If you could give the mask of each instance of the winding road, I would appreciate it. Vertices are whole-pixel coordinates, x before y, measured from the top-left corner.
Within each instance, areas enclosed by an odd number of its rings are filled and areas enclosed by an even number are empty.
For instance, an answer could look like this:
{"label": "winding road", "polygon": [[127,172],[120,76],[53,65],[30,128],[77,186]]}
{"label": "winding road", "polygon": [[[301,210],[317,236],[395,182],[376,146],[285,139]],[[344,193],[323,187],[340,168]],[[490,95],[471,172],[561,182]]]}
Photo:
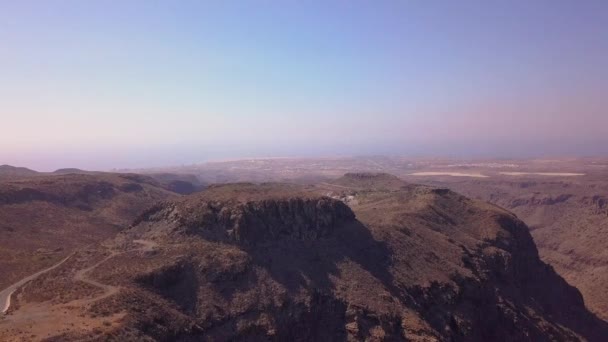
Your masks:
{"label": "winding road", "polygon": [[12,294],[20,287],[29,282],[35,279],[41,275],[54,269],[58,267],[70,258],[72,255],[71,253],[70,255],[56,264],[48,268],[42,270],[29,276],[24,278],[5,289],[0,292],[0,308],[2,308],[2,313],[6,313],[10,307]]}
{"label": "winding road", "polygon": [[[88,284],[99,288],[103,290],[102,294],[93,298],[85,300],[76,300],[73,302],[78,302],[81,304],[85,304],[94,302],[113,295],[119,291],[119,287],[101,283],[88,277],[88,274],[96,268],[110,259],[121,254],[134,251],[140,251],[145,252],[153,250],[157,245],[155,242],[147,240],[134,240],[133,243],[141,245],[141,247],[121,252],[111,251],[109,255],[97,263],[90,267],[77,271],[74,276],[74,280],[84,282]],[[6,313],[10,307],[11,301],[11,296],[18,288],[35,279],[39,276],[58,267],[70,258],[73,254],[70,255],[55,265],[24,278],[5,289],[0,292],[0,308],[2,308],[2,313]]]}
{"label": "winding road", "polygon": [[84,282],[88,284],[99,288],[103,290],[103,294],[88,300],[77,300],[74,302],[80,302],[81,304],[90,303],[106,298],[119,292],[119,288],[115,286],[103,284],[88,277],[89,273],[100,265],[104,263],[108,260],[122,253],[111,252],[111,254],[105,258],[94,265],[88,268],[80,270],[74,275],[74,280]]}

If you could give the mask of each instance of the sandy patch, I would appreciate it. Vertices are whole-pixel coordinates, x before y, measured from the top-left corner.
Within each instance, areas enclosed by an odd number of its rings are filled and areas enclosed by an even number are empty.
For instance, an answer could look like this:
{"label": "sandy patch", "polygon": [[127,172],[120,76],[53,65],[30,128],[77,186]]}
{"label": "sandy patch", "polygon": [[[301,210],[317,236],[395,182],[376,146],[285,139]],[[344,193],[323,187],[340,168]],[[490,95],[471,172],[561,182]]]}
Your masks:
{"label": "sandy patch", "polygon": [[415,172],[417,173],[412,173],[408,175],[417,176],[443,176],[464,177],[468,177],[485,178],[490,177],[479,173],[472,173],[450,172]]}
{"label": "sandy patch", "polygon": [[529,175],[548,176],[582,176],[586,174],[582,173],[568,173],[548,172],[501,172],[499,173],[503,175],[516,176]]}

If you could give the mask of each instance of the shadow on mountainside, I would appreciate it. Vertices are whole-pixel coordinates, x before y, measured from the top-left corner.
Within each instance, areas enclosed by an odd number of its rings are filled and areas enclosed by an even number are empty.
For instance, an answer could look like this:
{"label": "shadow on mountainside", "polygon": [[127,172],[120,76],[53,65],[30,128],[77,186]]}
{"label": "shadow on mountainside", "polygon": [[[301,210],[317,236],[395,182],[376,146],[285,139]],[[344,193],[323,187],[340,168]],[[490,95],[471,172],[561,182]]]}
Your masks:
{"label": "shadow on mountainside", "polygon": [[[480,249],[468,255],[478,260],[468,267],[475,273],[484,275],[481,281],[455,274],[452,278],[456,286],[446,283],[432,282],[429,287],[397,287],[391,272],[393,252],[385,242],[374,239],[369,228],[357,220],[339,226],[329,237],[311,241],[285,240],[244,249],[252,259],[252,263],[267,271],[273,279],[283,285],[292,296],[303,290],[308,292],[315,307],[307,308],[300,303],[294,303],[272,312],[274,319],[281,322],[285,328],[277,332],[282,339],[298,340],[292,331],[308,331],[305,340],[342,340],[344,336],[344,326],[353,321],[353,316],[359,316],[359,326],[382,326],[387,336],[399,340],[403,335],[400,316],[389,314],[373,304],[365,309],[370,310],[356,315],[347,311],[362,293],[349,292],[348,303],[337,297],[335,278],[358,283],[370,297],[384,290],[403,305],[415,309],[435,331],[447,333],[453,341],[479,340],[507,341],[512,338],[538,341],[551,340],[550,337],[569,336],[574,340],[578,339],[570,330],[590,341],[600,341],[608,335],[608,324],[585,309],[580,292],[568,284],[547,265],[541,262],[533,250],[513,251],[513,264],[507,267],[494,255],[488,255]],[[539,329],[538,317],[543,317],[553,324]],[[458,317],[464,317],[477,328],[472,331]],[[316,335],[321,331],[309,329],[320,325],[330,335]],[[223,292],[229,299],[242,287]],[[256,279],[250,275],[248,287],[256,287]],[[368,336],[369,330],[360,332],[359,338]],[[529,314],[530,308],[536,314]]]}
{"label": "shadow on mountainside", "polygon": [[[579,340],[579,336],[589,341],[604,341],[608,333],[608,324],[586,309],[579,291],[565,282],[549,265],[523,257],[513,262],[521,264],[510,270],[505,270],[504,265],[500,265],[503,261],[495,256],[484,254],[481,247],[473,253],[465,249],[463,260],[469,269],[476,273],[483,273],[484,281],[479,281],[456,274],[451,279],[460,287],[457,294],[454,289],[447,289],[454,293],[454,301],[442,301],[447,296],[435,295],[436,300],[426,304],[419,312],[436,328],[448,324],[456,332],[465,330],[456,321],[441,315],[440,311],[458,312],[476,322],[477,330],[468,333],[466,339],[455,338],[455,341],[473,340],[488,341],[530,340],[535,341],[544,341],[559,340],[565,336],[574,341]],[[428,290],[419,289],[418,295],[435,291],[440,284],[435,284]],[[554,324],[548,325],[538,324],[541,317]],[[510,339],[506,338],[505,330],[511,333]],[[538,326],[544,327],[539,331]]]}
{"label": "shadow on mountainside", "polygon": [[[369,229],[356,219],[336,227],[331,235],[313,240],[283,239],[249,247],[240,246],[251,259],[251,264],[267,273],[272,279],[283,286],[287,292],[281,305],[272,309],[265,308],[249,312],[244,315],[254,317],[264,315],[276,323],[275,340],[310,341],[345,341],[347,337],[346,325],[355,321],[360,329],[356,335],[362,339],[370,336],[372,328],[380,325],[389,340],[400,340],[404,338],[401,329],[401,316],[385,313],[373,307],[359,307],[352,302],[364,302],[365,299],[349,298],[347,302],[343,297],[337,295],[336,279],[349,282],[349,286],[357,283],[364,289],[363,293],[369,295],[369,291],[380,291],[383,287],[394,296],[398,295],[393,287],[393,278],[389,270],[392,253],[385,243],[374,239]],[[257,288],[263,283],[262,276],[249,268],[245,270],[241,269],[231,276],[223,277],[223,281],[216,283],[216,290],[228,301],[234,301],[238,294]],[[229,337],[236,329],[236,321],[232,321],[229,326],[221,325],[207,331],[214,336]],[[252,337],[267,338],[267,330],[249,331]],[[303,301],[294,298],[301,297],[303,293],[308,299]],[[359,295],[353,291],[349,295]]]}
{"label": "shadow on mountainside", "polygon": [[334,289],[330,276],[340,277],[340,263],[353,262],[387,287],[390,288],[392,283],[392,276],[389,270],[390,262],[392,253],[384,242],[375,240],[368,228],[357,220],[338,226],[331,236],[312,241],[292,240],[285,240],[253,248],[244,248],[256,264],[264,268],[272,275],[273,279],[282,284],[291,291],[295,291],[301,288],[313,288],[321,291]]}

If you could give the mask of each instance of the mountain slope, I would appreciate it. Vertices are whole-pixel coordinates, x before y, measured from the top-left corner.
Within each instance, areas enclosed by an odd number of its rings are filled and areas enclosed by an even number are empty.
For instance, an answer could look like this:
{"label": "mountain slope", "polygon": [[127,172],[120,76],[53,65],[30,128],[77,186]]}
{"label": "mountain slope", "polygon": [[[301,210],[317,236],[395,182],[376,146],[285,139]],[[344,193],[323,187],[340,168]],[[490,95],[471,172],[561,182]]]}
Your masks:
{"label": "mountain slope", "polygon": [[591,176],[550,179],[540,177],[496,178],[480,180],[434,181],[429,184],[447,186],[475,198],[492,202],[513,212],[530,226],[532,236],[539,249],[542,260],[553,266],[559,274],[582,292],[587,306],[600,317],[608,321],[608,238],[608,184],[603,175]]}
{"label": "mountain slope", "polygon": [[0,165],[0,181],[3,180],[16,179],[29,177],[38,175],[38,172],[24,167],[17,167],[9,165]]}
{"label": "mountain slope", "polygon": [[[332,340],[513,341],[583,340],[600,341],[608,335],[608,326],[585,309],[580,294],[540,260],[527,227],[513,215],[490,204],[471,200],[448,190],[401,183],[389,188],[373,183],[376,176],[385,184],[387,175],[351,175],[333,184],[315,186],[234,184],[211,187],[201,193],[158,204],[141,214],[132,227],[96,250],[76,255],[74,260],[38,279],[32,289],[24,289],[13,313],[0,326],[0,337],[10,335],[7,325],[23,327],[27,313],[46,308],[63,315],[61,328],[51,333],[58,340],[103,339],[178,340],[282,340],[319,341]],[[98,289],[73,291],[74,269],[86,270],[91,284],[97,284]],[[87,318],[94,329],[79,325],[69,328],[75,317]],[[349,207],[340,198],[349,198]]]}
{"label": "mountain slope", "polygon": [[177,195],[162,189],[153,179],[133,174],[108,174],[98,173],[93,175],[75,174],[49,176],[41,175],[31,178],[0,183],[0,241],[4,242],[0,246],[0,289],[38,270],[49,266],[62,259],[76,248],[101,241],[114,235],[126,226],[143,210],[157,201]]}

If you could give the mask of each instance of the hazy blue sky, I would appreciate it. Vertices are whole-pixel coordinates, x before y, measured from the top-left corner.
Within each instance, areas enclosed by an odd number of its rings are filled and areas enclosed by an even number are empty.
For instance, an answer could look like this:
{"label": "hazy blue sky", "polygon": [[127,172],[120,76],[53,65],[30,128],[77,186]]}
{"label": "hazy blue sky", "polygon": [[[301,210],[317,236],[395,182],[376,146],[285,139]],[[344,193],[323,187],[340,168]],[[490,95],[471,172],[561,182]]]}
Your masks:
{"label": "hazy blue sky", "polygon": [[592,155],[608,153],[608,1],[268,1],[47,1],[0,0],[0,162],[44,169],[71,166],[95,169],[191,163],[217,158],[371,154],[470,156]]}

